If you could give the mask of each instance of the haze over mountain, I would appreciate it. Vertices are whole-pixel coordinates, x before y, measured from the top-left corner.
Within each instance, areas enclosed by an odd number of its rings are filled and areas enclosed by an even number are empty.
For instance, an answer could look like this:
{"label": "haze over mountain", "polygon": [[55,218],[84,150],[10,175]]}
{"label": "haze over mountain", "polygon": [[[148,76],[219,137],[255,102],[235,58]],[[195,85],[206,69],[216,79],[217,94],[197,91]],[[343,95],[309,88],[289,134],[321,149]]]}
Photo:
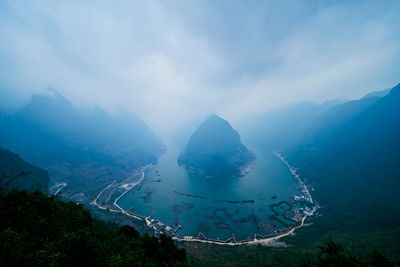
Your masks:
{"label": "haze over mountain", "polygon": [[182,151],[183,151],[188,143],[192,134],[194,133],[201,123],[203,123],[210,115],[207,116],[198,118],[197,118],[187,122],[179,126],[172,134],[170,138],[171,142],[176,146]]}
{"label": "haze over mountain", "polygon": [[160,135],[170,136],[180,124],[215,111],[235,125],[237,121],[299,102],[310,101],[318,103],[337,98],[356,99],[370,91],[392,87],[398,80],[400,65],[400,52],[398,39],[400,35],[399,20],[400,5],[395,0],[379,1],[315,1],[296,0],[291,6],[279,1],[236,2],[207,0],[196,3],[184,1],[174,2],[163,2],[152,0],[144,2],[123,0],[119,6],[106,1],[95,5],[80,2],[2,1],[0,5],[2,12],[0,18],[2,44],[0,48],[0,106],[14,108],[28,102],[32,94],[39,93],[44,88],[53,86],[76,105],[98,105],[107,110],[122,108],[138,115]]}
{"label": "haze over mountain", "polygon": [[[317,187],[315,195],[329,211],[330,216],[337,214],[351,214],[356,210],[361,212],[357,216],[353,216],[355,226],[363,220],[375,220],[374,225],[384,216],[391,213],[398,214],[397,208],[389,203],[397,197],[397,190],[400,184],[398,180],[400,169],[400,120],[398,114],[400,114],[400,84],[394,88],[370,93],[358,100],[348,101],[332,101],[319,105],[312,103],[300,103],[272,112],[267,113],[264,117],[254,120],[250,123],[240,125],[249,140],[268,149],[273,150],[283,151],[291,163],[298,168],[300,175],[313,183]],[[372,208],[382,215],[370,217],[367,212]],[[392,216],[393,221],[399,221],[399,216]]]}
{"label": "haze over mountain", "polygon": [[315,119],[325,111],[331,107],[343,102],[345,100],[331,100],[320,104],[313,102],[302,102],[293,104],[286,107],[271,111],[261,116],[256,116],[252,118],[247,118],[238,123],[238,127],[242,134],[242,138],[248,142],[272,150],[276,150],[290,147],[296,144],[299,139],[303,136],[304,132],[314,119]]}
{"label": "haze over mountain", "polygon": [[391,89],[392,88],[378,91],[371,92],[364,96],[363,98],[376,97],[383,97],[390,93]]}
{"label": "haze over mountain", "polygon": [[248,163],[255,159],[254,155],[241,143],[240,136],[227,121],[215,115],[211,115],[206,121],[202,123],[192,135],[184,150],[180,155],[177,162],[189,171],[208,178],[227,178],[240,176],[242,171]]}
{"label": "haze over mountain", "polygon": [[150,163],[155,163],[160,153],[165,149],[161,142],[142,121],[132,114],[122,112],[114,116],[110,115],[99,107],[89,108],[79,108],[74,106],[54,89],[48,89],[45,94],[34,95],[31,102],[13,114],[3,114],[0,123],[2,130],[0,134],[0,145],[21,155],[24,159],[33,164],[49,171],[53,182],[67,182],[70,193],[86,188],[91,188],[116,179],[121,179],[140,167]]}
{"label": "haze over mountain", "polygon": [[[320,227],[340,231],[365,234],[375,231],[387,242],[399,234],[400,216],[398,205],[396,205],[400,200],[398,192],[400,185],[400,116],[400,83],[384,97],[369,97],[354,101],[347,102],[333,107],[321,115],[309,126],[304,135],[297,145],[284,151],[290,161],[298,169],[298,173],[314,185],[315,189],[314,195],[324,209]],[[325,230],[317,228],[322,236],[326,234]]]}
{"label": "haze over mountain", "polygon": [[[174,256],[183,256],[174,249],[173,242],[186,248],[201,266],[315,265],[320,266],[392,266],[400,263],[400,86],[400,0],[326,1],[293,0],[289,1],[191,1],[139,0],[101,1],[2,0],[0,6],[0,186],[3,214],[0,218],[0,266],[19,266],[94,265],[190,265],[185,259],[174,261]],[[95,217],[116,223],[128,224],[156,236],[164,232],[175,239],[140,237],[130,228],[105,230],[84,211],[81,204],[85,205]],[[10,192],[12,188],[41,191],[57,195],[47,197],[38,193]],[[386,261],[381,249],[396,260],[392,263]],[[239,244],[259,244],[263,246],[243,246]],[[323,262],[311,264],[315,258]],[[344,246],[335,245],[331,238]]]}

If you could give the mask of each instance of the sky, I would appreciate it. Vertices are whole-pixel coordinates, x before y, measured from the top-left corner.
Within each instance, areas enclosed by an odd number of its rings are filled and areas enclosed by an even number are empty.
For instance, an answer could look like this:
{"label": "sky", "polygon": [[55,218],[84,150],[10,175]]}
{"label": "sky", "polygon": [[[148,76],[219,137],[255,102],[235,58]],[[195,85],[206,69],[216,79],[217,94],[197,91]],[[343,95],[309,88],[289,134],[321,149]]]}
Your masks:
{"label": "sky", "polygon": [[76,105],[98,105],[110,111],[122,108],[134,112],[159,133],[172,131],[179,124],[214,112],[233,122],[300,101],[323,101],[336,98],[355,99],[371,91],[394,87],[400,79],[400,1],[255,1],[187,1],[119,1],[13,1],[1,0],[0,5],[0,106],[7,108],[20,106],[28,102],[32,94],[43,92],[44,88],[53,87]]}

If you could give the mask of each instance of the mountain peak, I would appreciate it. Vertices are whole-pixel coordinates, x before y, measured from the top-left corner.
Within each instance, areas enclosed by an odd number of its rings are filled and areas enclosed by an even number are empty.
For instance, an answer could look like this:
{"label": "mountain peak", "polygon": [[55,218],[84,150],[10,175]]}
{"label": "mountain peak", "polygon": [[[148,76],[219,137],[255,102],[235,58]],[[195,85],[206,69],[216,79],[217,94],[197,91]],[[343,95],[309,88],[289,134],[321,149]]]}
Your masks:
{"label": "mountain peak", "polygon": [[201,124],[191,137],[185,149],[178,159],[178,163],[189,171],[209,178],[214,177],[237,177],[241,175],[241,169],[254,159],[254,155],[241,143],[240,136],[227,121],[213,113],[206,121]]}
{"label": "mountain peak", "polygon": [[32,100],[32,102],[36,100],[41,99],[41,101],[45,100],[49,102],[53,102],[62,103],[65,105],[72,105],[64,96],[55,89],[51,87],[47,88],[46,88],[43,93],[39,94],[33,95]]}
{"label": "mountain peak", "polygon": [[32,95],[31,102],[23,109],[27,110],[26,109],[30,110],[28,113],[34,110],[41,110],[46,109],[54,111],[58,111],[63,108],[71,108],[72,106],[71,102],[68,100],[60,93],[55,89],[53,88],[47,88],[41,93]]}

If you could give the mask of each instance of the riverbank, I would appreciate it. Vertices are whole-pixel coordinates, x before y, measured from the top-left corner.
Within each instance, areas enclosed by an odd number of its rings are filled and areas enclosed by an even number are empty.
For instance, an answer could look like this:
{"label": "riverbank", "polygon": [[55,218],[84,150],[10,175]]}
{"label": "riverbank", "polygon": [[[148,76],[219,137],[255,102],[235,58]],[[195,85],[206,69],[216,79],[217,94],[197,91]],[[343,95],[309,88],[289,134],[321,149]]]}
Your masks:
{"label": "riverbank", "polygon": [[311,196],[310,192],[308,188],[302,180],[301,180],[299,175],[297,174],[296,169],[291,166],[280,153],[274,152],[272,152],[274,155],[278,157],[281,161],[285,163],[291,173],[302,188],[302,192],[305,194],[304,199],[312,204],[314,204],[314,202]]}
{"label": "riverbank", "polygon": [[[140,220],[144,220],[144,216],[137,215],[125,210],[118,205],[118,200],[122,197],[127,193],[137,186],[144,180],[145,176],[145,171],[153,167],[153,164],[149,164],[144,167],[141,168],[140,173],[140,178],[135,181],[136,182],[130,183],[126,183],[122,185],[118,184],[116,184],[117,181],[115,180],[110,184],[106,186],[103,190],[101,190],[94,200],[90,204],[94,205],[100,209],[105,210],[107,210],[111,212],[120,212],[132,218]],[[125,189],[123,193],[116,198],[113,203],[113,206],[117,207],[118,210],[114,210],[108,207],[104,206],[102,206],[97,202],[100,196],[107,190],[113,187],[114,186],[120,186],[120,187]],[[134,173],[131,177],[135,176],[135,174]]]}
{"label": "riverbank", "polygon": [[[151,215],[147,217],[138,214],[134,214],[129,210],[125,210],[117,203],[121,198],[131,190],[135,188],[145,180],[145,171],[153,167],[152,165],[148,165],[142,168],[140,172],[140,177],[134,182],[123,184],[115,184],[116,181],[110,184],[100,192],[92,203],[94,205],[104,210],[108,210],[115,213],[119,212],[127,216],[136,220],[144,221],[149,229],[151,229],[157,235],[164,233],[169,235],[178,242],[191,242],[210,243],[220,245],[228,245],[232,246],[239,245],[252,245],[261,244],[265,246],[272,246],[279,245],[277,241],[282,238],[292,234],[297,229],[304,227],[306,218],[313,216],[318,207],[316,206],[306,185],[300,178],[296,171],[279,153],[273,152],[273,154],[281,160],[288,168],[291,174],[295,179],[297,185],[301,192],[299,196],[293,196],[294,199],[303,203],[306,203],[306,209],[300,213],[297,209],[295,211],[297,216],[297,223],[296,224],[283,229],[278,229],[268,235],[263,235],[255,234],[253,238],[244,240],[237,240],[234,234],[226,240],[207,238],[203,233],[199,232],[197,236],[185,236],[179,235],[179,231],[184,226],[178,225],[174,228],[156,219],[152,219]],[[124,190],[113,202],[112,206],[116,207],[118,209],[113,209],[109,207],[101,206],[97,201],[103,192],[112,187],[118,187],[119,190],[123,188]]]}
{"label": "riverbank", "polygon": [[305,221],[308,217],[312,217],[319,207],[315,205],[308,188],[297,173],[295,169],[286,161],[282,155],[276,152],[271,152],[276,156],[287,166],[292,175],[296,180],[299,185],[301,186],[303,195],[299,197],[300,196],[294,196],[294,198],[304,199],[308,204],[313,205],[310,211],[303,214],[301,218],[301,222],[298,226],[293,226],[283,229],[274,230],[274,234],[266,236],[255,234],[253,240],[245,240],[237,241],[233,233],[232,232],[232,237],[224,241],[213,239],[207,238],[200,232],[197,237],[189,236],[173,236],[173,240],[174,239],[178,241],[193,242],[198,242],[215,244],[222,245],[228,245],[232,246],[239,245],[254,245],[261,244],[265,246],[273,246],[274,243],[280,239],[289,235],[293,234],[295,230],[305,226]]}

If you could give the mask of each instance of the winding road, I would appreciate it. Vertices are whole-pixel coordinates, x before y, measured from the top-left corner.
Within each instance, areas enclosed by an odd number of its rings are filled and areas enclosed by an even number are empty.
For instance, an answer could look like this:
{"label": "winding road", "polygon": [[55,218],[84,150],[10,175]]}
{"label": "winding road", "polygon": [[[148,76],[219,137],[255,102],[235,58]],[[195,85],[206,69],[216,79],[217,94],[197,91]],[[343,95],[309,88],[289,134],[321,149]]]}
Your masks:
{"label": "winding road", "polygon": [[[131,183],[127,189],[119,196],[114,200],[113,205],[117,207],[120,210],[114,211],[116,210],[109,209],[110,212],[120,212],[128,216],[139,220],[143,220],[142,218],[130,213],[126,211],[122,208],[117,203],[121,197],[134,188],[144,180],[145,176],[145,171],[153,167],[153,164],[149,164],[147,165],[141,169],[141,176],[138,180],[133,183]],[[102,206],[96,202],[98,199],[104,191],[114,186],[117,181],[115,179],[111,184],[107,185],[103,190],[101,190],[94,200],[90,204],[94,205],[103,210],[107,210],[107,207]]]}
{"label": "winding road", "polygon": [[[302,218],[300,225],[293,227],[288,231],[284,233],[271,237],[265,238],[255,239],[248,241],[242,241],[228,242],[200,239],[196,237],[191,236],[187,236],[179,237],[175,235],[171,235],[174,240],[189,242],[197,242],[214,244],[221,245],[237,246],[238,245],[255,245],[259,244],[266,245],[272,245],[281,238],[291,235],[295,230],[305,226],[305,220],[313,215],[318,208],[316,204],[309,213]],[[142,216],[140,217],[129,212],[120,207],[118,203],[121,197],[134,188],[144,180],[145,176],[145,171],[154,166],[150,164],[141,169],[141,177],[135,182],[130,184],[128,188],[119,196],[114,200],[113,205],[116,206],[119,210],[109,210],[112,212],[120,212],[132,218],[143,221],[144,220],[146,221],[147,225],[151,225],[151,223],[147,217],[146,218]],[[273,152],[280,160],[286,164],[292,174],[303,188],[311,203],[313,204],[313,201],[307,187],[296,172],[284,158],[279,153]],[[96,197],[91,204],[95,205],[102,210],[106,210],[107,208],[100,205],[97,202],[98,199],[104,191],[111,187],[115,185],[116,181],[114,181],[104,188]]]}

